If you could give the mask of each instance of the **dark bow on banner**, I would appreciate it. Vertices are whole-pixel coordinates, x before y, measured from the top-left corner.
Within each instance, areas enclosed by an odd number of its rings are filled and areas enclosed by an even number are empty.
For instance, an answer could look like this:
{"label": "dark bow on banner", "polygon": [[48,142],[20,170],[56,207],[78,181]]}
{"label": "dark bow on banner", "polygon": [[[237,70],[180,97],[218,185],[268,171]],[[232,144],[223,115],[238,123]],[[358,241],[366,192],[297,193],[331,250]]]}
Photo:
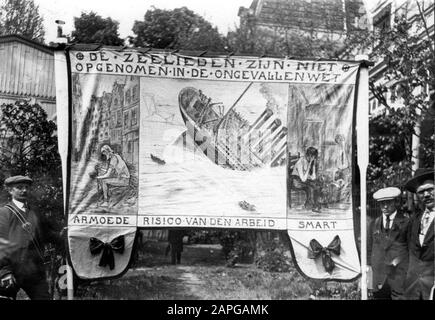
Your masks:
{"label": "dark bow on banner", "polygon": [[99,262],[99,266],[104,267],[108,265],[111,271],[115,266],[114,252],[122,254],[124,251],[124,234],[114,239],[109,243],[105,243],[98,239],[93,237],[90,238],[89,244],[89,248],[92,255],[96,255],[103,251],[102,255]]}
{"label": "dark bow on banner", "polygon": [[333,269],[335,268],[335,264],[331,257],[331,253],[334,253],[336,255],[340,255],[341,245],[341,241],[338,235],[336,235],[330,244],[326,248],[321,245],[317,240],[313,239],[310,241],[309,258],[316,259],[321,255],[323,265],[328,273],[332,273]]}

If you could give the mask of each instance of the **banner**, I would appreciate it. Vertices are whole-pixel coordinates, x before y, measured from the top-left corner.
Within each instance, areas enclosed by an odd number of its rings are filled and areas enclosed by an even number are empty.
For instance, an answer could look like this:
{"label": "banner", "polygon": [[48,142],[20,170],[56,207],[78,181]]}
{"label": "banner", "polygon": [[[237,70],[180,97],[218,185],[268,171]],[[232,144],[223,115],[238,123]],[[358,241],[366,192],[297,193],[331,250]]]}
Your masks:
{"label": "banner", "polygon": [[[315,61],[246,57],[199,57],[152,51],[127,49],[119,50],[104,48],[93,50],[75,46],[68,51],[69,87],[69,115],[64,126],[69,128],[68,151],[68,194],[67,199],[70,255],[73,267],[78,275],[85,278],[101,278],[120,274],[128,266],[136,228],[211,228],[277,230],[288,230],[297,264],[303,273],[314,278],[352,279],[359,274],[359,261],[353,234],[353,128],[355,85],[359,64],[355,62]],[[333,250],[325,249],[335,240]]]}
{"label": "banner", "polygon": [[292,106],[288,108],[288,157],[287,168],[288,222],[287,227],[292,243],[295,258],[301,271],[308,277],[322,279],[353,279],[360,274],[360,264],[354,238],[353,219],[354,206],[352,199],[353,174],[352,161],[354,138],[353,134],[355,85],[329,84],[290,84],[289,100]]}

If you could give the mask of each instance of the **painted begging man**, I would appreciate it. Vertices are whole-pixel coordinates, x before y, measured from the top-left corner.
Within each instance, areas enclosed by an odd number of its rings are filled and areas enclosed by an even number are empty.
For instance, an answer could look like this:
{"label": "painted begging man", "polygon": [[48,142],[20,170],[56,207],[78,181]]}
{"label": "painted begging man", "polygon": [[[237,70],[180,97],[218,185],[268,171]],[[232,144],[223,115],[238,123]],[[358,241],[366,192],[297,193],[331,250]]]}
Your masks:
{"label": "painted begging man", "polygon": [[51,298],[49,294],[44,264],[44,244],[48,241],[61,241],[60,233],[55,233],[46,219],[31,208],[28,203],[30,191],[33,182],[31,178],[19,175],[7,178],[4,182],[5,188],[10,195],[10,202],[0,208],[0,238],[16,245],[16,250],[0,257],[0,295],[12,299],[16,299],[17,292],[21,289],[33,300],[47,300]]}
{"label": "painted begging man", "polygon": [[404,291],[404,285],[408,264],[407,234],[409,222],[409,218],[397,209],[400,200],[401,190],[395,187],[389,187],[378,190],[373,194],[373,198],[378,202],[382,214],[371,222],[368,229],[368,243],[367,248],[368,252],[367,257],[368,264],[372,269],[373,299],[400,300]]}
{"label": "painted begging man", "polygon": [[434,189],[434,169],[418,169],[413,178],[406,183],[405,188],[409,191],[415,193],[423,208],[420,212],[413,214],[408,231],[409,265],[405,285],[405,299],[414,300],[424,300],[433,299],[435,263],[434,258],[434,218],[435,214]]}
{"label": "painted begging man", "polygon": [[109,145],[103,145],[101,149],[101,154],[107,158],[108,164],[108,168],[106,172],[102,175],[96,177],[99,185],[103,192],[103,202],[99,205],[104,206],[109,206],[109,186],[122,187],[129,185],[130,177],[130,173],[126,163],[119,154],[115,153]]}

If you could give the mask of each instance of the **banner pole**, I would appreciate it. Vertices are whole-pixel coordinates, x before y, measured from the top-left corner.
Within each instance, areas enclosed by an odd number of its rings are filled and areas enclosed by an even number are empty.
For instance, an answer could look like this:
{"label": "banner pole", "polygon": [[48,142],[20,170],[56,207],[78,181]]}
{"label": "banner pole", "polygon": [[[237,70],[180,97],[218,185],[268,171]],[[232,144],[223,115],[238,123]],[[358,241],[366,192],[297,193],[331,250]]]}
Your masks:
{"label": "banner pole", "polygon": [[74,296],[73,281],[73,272],[71,267],[68,262],[66,262],[67,278],[67,300],[74,300]]}
{"label": "banner pole", "polygon": [[[368,84],[369,80],[368,67],[365,63],[360,66],[358,86],[357,107],[357,121],[356,125],[357,129],[357,154],[358,164],[360,171],[360,228],[361,232],[360,236],[361,263],[361,300],[368,300],[367,262],[367,204],[366,175],[369,158],[369,124],[368,103],[369,89]],[[358,61],[368,60],[368,55],[357,55],[354,59]]]}
{"label": "banner pole", "polygon": [[[68,75],[66,55],[64,50],[57,50],[54,55],[56,94],[56,115],[58,127],[65,128],[69,128],[68,123],[69,112],[68,97],[69,96],[68,89]],[[67,187],[67,166],[68,144],[68,129],[57,130],[58,144],[58,149],[61,160],[62,166],[63,193],[64,209],[65,222],[68,224],[67,217],[67,197],[66,193]],[[73,275],[71,266],[68,263],[68,259],[66,256],[66,264],[65,262],[67,279],[67,294],[68,300],[73,300]]]}

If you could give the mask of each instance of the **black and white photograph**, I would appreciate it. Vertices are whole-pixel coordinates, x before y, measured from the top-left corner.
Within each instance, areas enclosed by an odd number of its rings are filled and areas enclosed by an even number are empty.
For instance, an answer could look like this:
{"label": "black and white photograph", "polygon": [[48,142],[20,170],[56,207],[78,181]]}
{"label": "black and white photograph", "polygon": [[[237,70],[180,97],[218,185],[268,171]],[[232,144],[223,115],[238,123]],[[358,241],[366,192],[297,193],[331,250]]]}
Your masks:
{"label": "black and white photograph", "polygon": [[276,318],[285,300],[350,300],[434,300],[435,285],[434,230],[435,207],[434,0],[417,0],[129,0],[122,3],[111,0],[0,0],[0,303],[26,300],[89,301],[139,300],[154,306],[157,319],[187,317],[204,318],[220,316]]}

